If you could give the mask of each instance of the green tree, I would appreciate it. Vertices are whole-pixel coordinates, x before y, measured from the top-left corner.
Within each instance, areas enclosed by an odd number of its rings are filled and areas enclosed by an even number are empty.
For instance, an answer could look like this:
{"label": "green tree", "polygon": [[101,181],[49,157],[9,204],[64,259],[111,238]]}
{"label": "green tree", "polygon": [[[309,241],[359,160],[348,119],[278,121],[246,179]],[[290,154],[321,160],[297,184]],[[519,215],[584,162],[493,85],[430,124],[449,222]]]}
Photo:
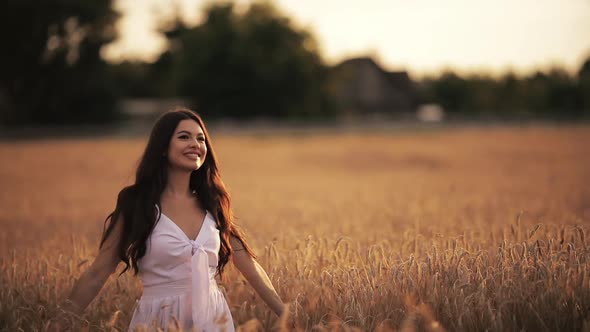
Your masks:
{"label": "green tree", "polygon": [[159,93],[157,81],[152,80],[150,76],[153,71],[154,66],[144,62],[124,61],[118,64],[111,64],[109,68],[113,86],[121,96],[130,97],[150,97],[157,96]]}
{"label": "green tree", "polygon": [[450,71],[445,72],[436,78],[429,78],[425,80],[423,94],[426,101],[440,103],[448,112],[474,116],[488,116],[506,118],[525,116],[532,116],[556,119],[578,119],[584,115],[583,108],[589,109],[590,81],[590,59],[581,67],[577,78],[573,77],[564,70],[555,67],[547,72],[538,71],[528,76],[520,78],[511,73],[507,73],[502,77],[497,79],[484,75],[473,75],[462,77]]}
{"label": "green tree", "polygon": [[435,101],[439,103],[446,110],[452,113],[466,110],[465,97],[468,82],[456,74],[450,71],[446,71],[437,78],[431,80],[428,84]]}
{"label": "green tree", "polygon": [[566,71],[555,68],[546,73],[539,71],[523,80],[526,90],[523,97],[528,108],[537,116],[555,118],[576,118],[580,116],[579,107],[577,101],[576,82]]}
{"label": "green tree", "polygon": [[11,124],[20,123],[71,123],[113,120],[115,115],[114,104],[114,94],[108,81],[107,64],[100,58],[100,48],[115,38],[114,22],[118,16],[111,7],[111,0],[87,0],[83,1],[63,0],[36,1],[32,0],[5,0],[0,3],[0,37],[5,46],[0,54],[0,121]]}
{"label": "green tree", "polygon": [[281,15],[269,3],[253,4],[244,14],[237,14],[232,4],[209,5],[205,10],[205,21],[200,25],[190,28],[177,21],[173,28],[166,31],[171,47],[170,52],[163,56],[172,58],[168,86],[175,86],[177,92],[194,100],[200,112],[213,116],[238,118],[255,117],[319,117],[327,114],[329,103],[325,93],[327,70],[320,59],[315,42],[309,33],[292,27],[288,19]]}
{"label": "green tree", "polygon": [[590,118],[590,57],[588,57],[579,70],[577,74],[578,85],[579,107],[583,112],[586,117]]}
{"label": "green tree", "polygon": [[566,71],[560,68],[554,68],[548,72],[549,93],[547,97],[547,105],[550,113],[552,113],[552,117],[559,118],[578,118],[582,115],[581,108],[579,107],[577,91],[577,83],[575,77],[573,77]]}
{"label": "green tree", "polygon": [[512,72],[508,72],[502,76],[497,83],[498,85],[495,105],[499,112],[505,115],[530,115],[530,113],[523,97],[527,88],[524,87],[523,81]]}

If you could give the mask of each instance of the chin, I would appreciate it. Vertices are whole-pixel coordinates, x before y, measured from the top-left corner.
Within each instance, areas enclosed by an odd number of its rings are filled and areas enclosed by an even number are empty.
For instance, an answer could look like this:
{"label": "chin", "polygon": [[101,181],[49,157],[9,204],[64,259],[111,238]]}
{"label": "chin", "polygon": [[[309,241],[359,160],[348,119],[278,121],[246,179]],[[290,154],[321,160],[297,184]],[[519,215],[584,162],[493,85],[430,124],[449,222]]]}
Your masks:
{"label": "chin", "polygon": [[201,167],[203,165],[195,166],[195,164],[179,164],[174,167],[174,168],[178,170],[189,172],[192,172],[197,170],[201,168]]}

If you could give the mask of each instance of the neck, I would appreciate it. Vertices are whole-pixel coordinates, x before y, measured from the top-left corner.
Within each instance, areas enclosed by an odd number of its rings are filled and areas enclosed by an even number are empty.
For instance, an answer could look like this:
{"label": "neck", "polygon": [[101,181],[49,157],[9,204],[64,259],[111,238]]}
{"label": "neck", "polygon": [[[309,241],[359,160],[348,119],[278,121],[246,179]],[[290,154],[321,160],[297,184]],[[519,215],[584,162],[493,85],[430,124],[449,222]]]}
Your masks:
{"label": "neck", "polygon": [[190,196],[191,194],[190,186],[189,185],[191,172],[180,170],[170,168],[168,172],[168,177],[166,186],[163,193],[166,195],[177,196]]}

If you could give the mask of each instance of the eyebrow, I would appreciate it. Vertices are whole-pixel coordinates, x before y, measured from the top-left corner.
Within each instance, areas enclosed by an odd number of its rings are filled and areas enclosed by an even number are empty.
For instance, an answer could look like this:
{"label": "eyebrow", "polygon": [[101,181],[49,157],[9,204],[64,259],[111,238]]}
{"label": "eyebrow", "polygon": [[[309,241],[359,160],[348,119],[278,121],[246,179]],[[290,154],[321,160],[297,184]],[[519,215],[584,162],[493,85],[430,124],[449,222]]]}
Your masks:
{"label": "eyebrow", "polygon": [[[176,133],[177,135],[180,134],[185,133],[190,135],[192,134],[188,131],[186,130],[182,130]],[[198,135],[197,136],[201,135],[204,136],[204,133],[200,132],[196,134]]]}

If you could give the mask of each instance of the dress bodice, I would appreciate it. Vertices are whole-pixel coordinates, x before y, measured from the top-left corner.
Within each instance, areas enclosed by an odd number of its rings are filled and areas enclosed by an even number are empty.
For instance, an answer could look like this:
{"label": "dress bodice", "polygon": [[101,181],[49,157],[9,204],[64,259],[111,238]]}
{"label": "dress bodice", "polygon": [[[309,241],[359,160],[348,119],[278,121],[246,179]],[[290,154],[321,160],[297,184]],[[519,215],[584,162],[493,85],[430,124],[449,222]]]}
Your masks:
{"label": "dress bodice", "polygon": [[138,261],[139,275],[143,285],[143,294],[136,308],[129,328],[131,332],[136,326],[154,324],[165,330],[174,319],[178,320],[186,330],[211,331],[223,330],[234,331],[230,310],[214,278],[218,264],[218,255],[221,243],[216,221],[211,213],[207,211],[201,227],[195,239],[190,239],[177,224],[157,209],[157,222],[146,243],[146,254]]}
{"label": "dress bodice", "polygon": [[195,239],[189,239],[181,228],[162,212],[146,244],[146,254],[138,262],[139,274],[145,288],[146,287],[190,278],[193,267],[191,263],[194,253],[198,250],[203,250],[207,258],[208,273],[214,276],[218,261],[218,255],[220,247],[219,231],[211,214],[207,211],[201,227]]}

